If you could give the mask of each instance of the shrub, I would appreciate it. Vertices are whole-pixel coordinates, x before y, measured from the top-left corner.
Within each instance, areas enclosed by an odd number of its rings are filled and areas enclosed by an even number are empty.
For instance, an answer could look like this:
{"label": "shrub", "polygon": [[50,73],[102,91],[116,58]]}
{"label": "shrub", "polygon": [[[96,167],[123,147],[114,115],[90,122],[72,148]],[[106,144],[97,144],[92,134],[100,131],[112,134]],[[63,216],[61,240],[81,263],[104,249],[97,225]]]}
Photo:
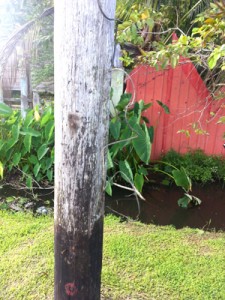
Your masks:
{"label": "shrub", "polygon": [[118,181],[134,187],[137,191],[142,192],[143,185],[148,172],[146,166],[149,163],[151,150],[151,145],[153,138],[153,126],[147,127],[148,119],[141,115],[144,111],[152,105],[150,104],[144,104],[143,99],[133,105],[130,105],[131,94],[123,94],[116,108],[116,115],[111,117],[109,131],[108,167],[106,191],[110,196],[112,192],[111,186]]}
{"label": "shrub", "polygon": [[[162,162],[171,164],[173,166],[178,167],[176,168],[184,167],[187,173],[193,182],[202,184],[211,183],[216,181],[225,182],[225,160],[223,157],[214,155],[212,156],[208,156],[200,149],[188,152],[182,155],[178,153],[173,150],[169,151],[166,155],[162,157]],[[165,172],[171,173],[173,168],[170,166],[159,162],[158,167]]]}
{"label": "shrub", "polygon": [[1,120],[0,127],[0,174],[3,178],[3,170],[7,172],[12,172],[16,169],[22,174],[21,178],[25,181],[27,186],[31,187],[34,180],[37,182],[44,182],[51,183],[53,180],[54,146],[54,117],[52,105],[47,106],[41,111],[37,108],[30,110],[28,110],[25,119],[22,118],[20,111],[14,110],[2,103],[0,105],[0,116]]}

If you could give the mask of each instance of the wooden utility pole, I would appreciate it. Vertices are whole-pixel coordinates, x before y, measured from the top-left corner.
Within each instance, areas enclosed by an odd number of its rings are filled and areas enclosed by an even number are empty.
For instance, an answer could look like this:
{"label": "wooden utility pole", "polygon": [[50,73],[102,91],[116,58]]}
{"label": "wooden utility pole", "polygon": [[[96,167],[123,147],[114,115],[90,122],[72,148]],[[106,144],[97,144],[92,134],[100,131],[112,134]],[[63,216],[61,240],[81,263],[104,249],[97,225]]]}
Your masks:
{"label": "wooden utility pole", "polygon": [[73,299],[82,300],[99,300],[101,275],[104,202],[104,196],[106,152],[108,129],[111,64],[114,47],[114,22],[105,17],[114,18],[116,0],[64,0],[55,2],[55,129],[55,300]]}

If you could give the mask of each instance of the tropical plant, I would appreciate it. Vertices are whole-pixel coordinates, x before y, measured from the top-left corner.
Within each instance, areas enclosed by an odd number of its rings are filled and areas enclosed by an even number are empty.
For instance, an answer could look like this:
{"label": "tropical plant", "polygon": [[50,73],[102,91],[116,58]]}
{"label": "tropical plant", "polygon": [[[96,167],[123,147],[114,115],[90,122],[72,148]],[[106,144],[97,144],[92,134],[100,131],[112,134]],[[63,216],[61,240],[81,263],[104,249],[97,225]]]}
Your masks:
{"label": "tropical plant", "polygon": [[225,179],[225,159],[221,156],[214,156],[216,155],[210,156],[207,155],[200,149],[194,151],[190,151],[184,154],[181,154],[173,150],[170,151],[161,158],[162,163],[157,163],[157,168],[164,172],[164,171],[171,174],[173,168],[171,165],[177,168],[183,167],[186,171],[192,182],[194,183],[203,185],[218,182],[224,185]]}
{"label": "tropical plant", "polygon": [[[224,44],[224,30],[225,2],[222,0],[210,4],[210,8],[198,15],[198,16],[193,22],[194,27],[191,36],[181,34],[179,39],[174,43],[166,45],[165,43],[155,44],[155,51],[145,53],[144,61],[153,64],[161,62],[162,67],[166,67],[170,63],[174,67],[178,64],[180,55],[190,57],[196,64],[209,71],[216,70],[214,75],[212,72],[208,75],[215,86],[215,75],[218,79],[218,71],[225,69],[225,63],[224,59],[225,55]],[[168,64],[164,65],[163,63],[166,58]]]}
{"label": "tropical plant", "polygon": [[[31,187],[32,183],[39,184],[44,182],[51,183],[53,179],[54,149],[54,120],[53,109],[50,105],[41,110],[37,107],[27,112],[25,119],[22,118],[21,112],[17,110],[13,110],[7,105],[0,103],[0,116],[1,120],[0,127],[0,177],[3,177],[3,171],[10,174],[14,172],[22,175],[21,179],[26,181],[27,186]],[[145,178],[147,181],[147,170],[146,166],[149,162],[153,137],[153,126],[147,127],[148,121],[142,114],[151,104],[145,105],[142,100],[134,104],[130,104],[131,94],[124,94],[116,107],[116,115],[112,116],[110,121],[109,134],[108,167],[108,178],[106,190],[111,196],[112,192],[111,186],[123,182],[131,186],[138,194],[142,198],[141,194]]]}
{"label": "tropical plant", "polygon": [[148,1],[144,0],[140,1],[128,0],[126,1],[118,1],[117,10],[118,29],[117,34],[117,40],[122,45],[123,51],[123,60],[125,66],[130,66],[136,62],[135,58],[139,56],[141,57],[152,51],[157,51],[159,45],[166,45],[170,39],[172,31],[178,31],[182,33],[190,31],[190,23],[198,13],[205,10],[209,6],[210,0],[188,0],[190,1],[182,0],[172,0],[168,1],[156,0]]}
{"label": "tropical plant", "polygon": [[170,21],[170,25],[178,25],[182,27],[182,29],[186,27],[189,28],[190,24],[190,20],[193,20],[196,15],[201,12],[205,10],[210,5],[210,0],[162,0],[117,0],[117,18],[124,21],[128,19],[134,8],[141,7],[147,6],[146,7],[150,8],[154,11],[160,11],[164,13],[164,17],[168,17]]}
{"label": "tropical plant", "polygon": [[25,181],[27,186],[30,188],[35,181],[36,184],[45,181],[45,184],[52,183],[53,179],[54,147],[54,118],[52,106],[50,105],[41,111],[36,107],[33,109],[28,111],[25,118],[23,119],[20,111],[13,110],[8,106],[0,102],[0,117],[1,121],[0,126],[0,176],[3,177],[3,170],[7,172],[16,172],[21,175],[21,179]]}
{"label": "tropical plant", "polygon": [[[158,163],[154,164],[152,168],[151,169],[155,172],[159,172],[165,175],[171,179],[177,186],[182,188],[184,190],[184,194],[183,197],[178,200],[178,205],[184,208],[186,208],[199,205],[201,204],[201,200],[197,197],[189,193],[192,191],[192,183],[191,179],[188,175],[186,169],[182,166],[176,167],[176,166],[164,161],[159,161]],[[167,182],[165,179],[163,182]]]}
{"label": "tropical plant", "polygon": [[[19,65],[20,72],[23,72],[23,68],[25,68],[27,74],[31,67],[31,82],[34,86],[42,80],[53,76],[53,17],[54,10],[52,1],[48,0],[42,1],[38,1],[34,0],[30,1],[23,1],[15,0],[13,4],[15,8],[14,13],[14,21],[17,25],[17,28],[11,35],[1,48],[0,55],[0,79],[4,89],[10,90],[14,83],[12,79],[8,81],[4,81],[4,73],[6,69],[10,71],[11,74],[16,74]],[[20,25],[18,30],[18,24]]]}
{"label": "tropical plant", "polygon": [[130,102],[131,98],[131,94],[122,94],[120,101],[116,107],[117,112],[116,116],[112,117],[110,121],[109,134],[108,165],[108,169],[106,191],[109,195],[112,195],[112,185],[117,185],[122,182],[130,186],[141,196],[144,181],[147,180],[147,174],[148,174],[146,165],[148,165],[150,159],[152,140],[153,142],[153,127],[149,125],[148,119],[141,114],[151,106],[151,104],[144,104],[143,99],[133,104]]}

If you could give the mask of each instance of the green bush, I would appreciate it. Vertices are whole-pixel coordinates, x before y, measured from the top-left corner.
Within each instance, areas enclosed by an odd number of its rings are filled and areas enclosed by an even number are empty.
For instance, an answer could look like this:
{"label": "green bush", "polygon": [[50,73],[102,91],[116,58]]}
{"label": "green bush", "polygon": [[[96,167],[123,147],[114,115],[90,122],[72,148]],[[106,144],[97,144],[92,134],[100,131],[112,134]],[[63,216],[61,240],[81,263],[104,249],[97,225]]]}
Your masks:
{"label": "green bush", "polygon": [[171,173],[173,168],[165,163],[171,164],[173,166],[178,167],[176,168],[184,167],[187,173],[193,182],[202,184],[211,183],[216,181],[225,182],[225,160],[223,157],[214,155],[215,156],[207,156],[202,150],[198,149],[198,150],[188,152],[182,155],[178,153],[173,150],[169,151],[166,155],[162,157],[162,163],[157,164],[158,168],[166,172]]}
{"label": "green bush", "polygon": [[[53,107],[50,105],[41,109],[36,108],[28,111],[24,120],[22,117],[20,111],[12,109],[1,102],[0,107],[0,178],[3,177],[3,171],[10,174],[16,170],[20,172],[22,180],[25,181],[27,186],[30,188],[35,181],[35,184],[44,183],[48,184],[53,182],[54,148],[54,118]],[[120,183],[131,186],[140,197],[144,183],[147,178],[153,137],[154,131],[152,126],[147,126],[149,122],[147,118],[143,116],[143,112],[150,107],[153,103],[147,104],[142,100],[131,105],[131,94],[123,94],[119,102],[115,108],[115,114],[110,118],[109,131],[109,146],[107,156],[108,165],[107,170],[106,192],[111,195],[113,184]],[[158,105],[162,106],[166,113],[170,113],[168,107],[158,100]]]}
{"label": "green bush", "polygon": [[153,138],[153,126],[147,127],[148,119],[142,116],[143,111],[144,111],[152,105],[150,104],[144,104],[143,99],[133,105],[130,105],[131,94],[123,94],[116,108],[116,115],[111,117],[109,131],[108,166],[106,192],[110,195],[112,194],[112,190],[111,186],[116,182],[124,183],[134,187],[137,191],[142,192],[143,184],[148,173],[146,166],[149,163],[151,151],[151,146]]}
{"label": "green bush", "polygon": [[[52,183],[53,179],[54,149],[54,121],[53,106],[46,107],[41,111],[37,108],[28,111],[24,120],[22,117],[20,111],[12,109],[4,104],[0,104],[0,117],[1,121],[0,128],[0,177],[3,177],[3,172],[10,173],[20,170],[21,178],[26,181],[26,186],[31,187],[34,182],[37,184],[45,182],[47,184]],[[141,193],[147,171],[144,165],[149,162],[151,150],[151,142],[153,138],[153,128],[145,126],[148,121],[142,114],[151,104],[145,105],[142,100],[128,108],[131,98],[131,94],[124,94],[116,107],[116,114],[110,118],[109,134],[108,169],[108,179],[106,187],[106,191],[110,194],[112,193],[111,185],[115,182],[119,181],[131,185]]]}
{"label": "green bush", "polygon": [[1,118],[0,127],[0,176],[3,177],[3,171],[8,172],[19,171],[23,180],[25,180],[27,186],[31,188],[34,181],[39,182],[44,182],[49,183],[53,181],[54,148],[54,117],[52,105],[46,107],[41,111],[37,108],[27,111],[26,117],[23,119],[19,110],[14,110],[2,103],[0,103],[0,120]]}

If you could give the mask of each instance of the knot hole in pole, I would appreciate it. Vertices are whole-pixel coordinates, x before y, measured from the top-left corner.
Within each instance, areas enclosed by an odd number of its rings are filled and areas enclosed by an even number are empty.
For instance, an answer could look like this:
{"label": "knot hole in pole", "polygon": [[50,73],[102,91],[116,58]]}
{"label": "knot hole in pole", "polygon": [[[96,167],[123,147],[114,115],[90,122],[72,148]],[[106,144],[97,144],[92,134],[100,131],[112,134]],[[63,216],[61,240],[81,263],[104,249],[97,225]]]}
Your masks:
{"label": "knot hole in pole", "polygon": [[78,115],[76,114],[69,113],[68,115],[68,119],[69,127],[73,133],[76,133],[79,127],[80,119]]}

